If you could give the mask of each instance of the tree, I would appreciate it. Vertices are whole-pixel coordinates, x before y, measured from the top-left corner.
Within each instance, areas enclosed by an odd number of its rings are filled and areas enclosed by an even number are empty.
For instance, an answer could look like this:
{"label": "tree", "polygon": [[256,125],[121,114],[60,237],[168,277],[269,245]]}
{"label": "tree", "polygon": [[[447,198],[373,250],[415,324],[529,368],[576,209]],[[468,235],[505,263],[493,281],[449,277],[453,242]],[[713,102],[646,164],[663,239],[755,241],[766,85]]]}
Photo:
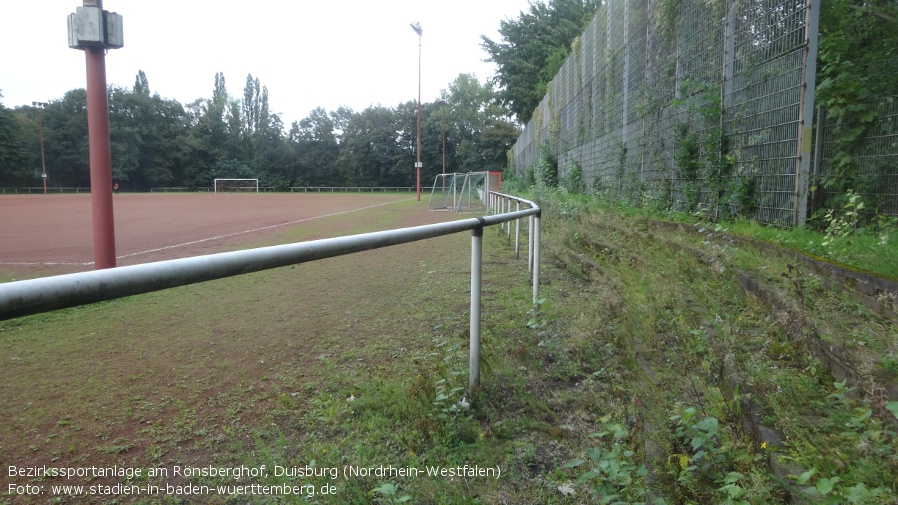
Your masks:
{"label": "tree", "polygon": [[[293,182],[295,178],[296,153],[295,146],[285,138],[283,132],[284,128],[280,116],[276,114],[268,116],[265,128],[258,131],[253,138],[255,155],[252,161],[252,165],[256,170],[261,183],[267,186],[271,186],[281,190],[286,190]],[[267,113],[267,109],[263,107],[263,112]]]}
{"label": "tree", "polygon": [[417,102],[411,101],[400,105],[396,110],[381,106],[372,106],[351,117],[343,133],[343,141],[338,159],[340,174],[344,182],[351,185],[368,186],[382,185],[393,186],[408,186],[414,184],[414,176],[413,172]]}
{"label": "tree", "polygon": [[[417,131],[418,105],[416,101],[410,101],[399,104],[393,111],[392,121],[387,125],[387,134],[392,134],[393,141],[390,159],[381,167],[380,176],[380,184],[387,186],[412,186],[416,184],[417,172],[415,167],[417,144]],[[428,163],[432,167],[436,168],[436,163],[428,159],[428,153],[424,151],[424,142],[422,142],[422,163]],[[422,106],[422,123],[426,120]],[[425,176],[422,168],[422,183],[423,185]],[[437,151],[430,151],[430,155],[435,155]],[[425,132],[421,131],[422,137],[425,136]],[[435,139],[435,134],[430,136]]]}
{"label": "tree", "polygon": [[325,109],[318,107],[313,110],[297,124],[296,141],[299,145],[299,176],[306,184],[315,185],[328,185],[336,183],[336,163],[340,150],[337,138],[333,113],[329,114]]}
{"label": "tree", "polygon": [[[214,177],[209,177],[216,165],[228,159],[229,129],[225,119],[226,112],[229,108],[229,99],[223,73],[216,73],[212,98],[197,101],[190,105],[189,121],[191,126],[185,143],[187,152],[190,162],[185,171],[184,182],[189,185],[196,185],[207,186],[211,184]],[[224,175],[228,177],[237,177],[234,175]]]}
{"label": "tree", "polygon": [[[288,184],[409,186],[415,183],[414,159],[417,140],[417,102],[411,101],[392,107],[372,106],[358,113],[344,106],[332,112],[317,107],[304,119],[292,124],[287,135],[279,115],[270,111],[267,88],[249,73],[241,98],[228,94],[223,73],[216,73],[211,98],[200,98],[186,105],[151,94],[147,75],[140,69],[131,88],[110,88],[110,120],[114,179],[131,190],[139,191],[165,185],[208,186],[215,177],[259,177],[261,184],[287,188]],[[494,169],[504,164],[505,154],[516,130],[497,101],[493,85],[480,83],[474,76],[461,73],[438,103],[422,104],[422,182],[442,170],[442,137],[446,130],[449,171]],[[48,172],[56,186],[88,186],[90,181],[85,90],[73,90],[43,110]],[[34,182],[35,156],[39,156],[36,128],[37,109],[13,113],[0,106],[0,180],[5,183]]]}
{"label": "tree", "polygon": [[480,153],[485,167],[490,170],[496,170],[501,171],[508,163],[508,153],[520,134],[520,131],[516,125],[509,121],[499,118],[490,118],[485,126],[480,143]]}
{"label": "tree", "polygon": [[176,101],[164,100],[157,94],[150,96],[145,74],[139,72],[134,93],[120,87],[112,89],[110,99],[110,126],[113,178],[131,190],[145,191],[154,187],[171,185],[180,179],[183,171],[184,141],[187,135],[187,118],[182,105]]}
{"label": "tree", "polygon": [[521,123],[527,123],[546,92],[547,83],[552,80],[569,53],[571,44],[582,32],[592,18],[601,1],[595,0],[549,0],[548,4],[539,1],[531,3],[529,12],[520,14],[517,20],[505,20],[500,23],[501,40],[496,42],[483,35],[481,47],[490,55],[489,61],[495,62],[498,68],[492,82],[501,86],[500,99]]}
{"label": "tree", "polygon": [[49,184],[66,187],[90,187],[89,149],[86,90],[82,88],[68,91],[61,100],[51,102],[45,107],[43,115],[43,124],[45,155]]}
{"label": "tree", "polygon": [[143,70],[139,70],[135,80],[133,91],[135,94],[139,94],[147,96],[151,95],[150,94],[150,89],[146,75]]}
{"label": "tree", "polygon": [[244,90],[244,96],[242,104],[242,113],[244,122],[243,127],[243,133],[245,137],[251,137],[255,132],[266,129],[268,118],[268,95],[267,88],[261,87],[259,79],[248,74],[246,84]]}
{"label": "tree", "polygon": [[36,121],[33,121],[21,114],[17,114],[0,104],[0,186],[10,185],[14,186],[29,185],[35,180],[31,170],[36,158],[32,153],[35,149],[29,149],[34,142],[29,142],[31,138],[37,138],[37,131],[28,131],[37,129]]}
{"label": "tree", "polygon": [[[494,88],[489,83],[483,84],[470,74],[461,74],[442,92],[440,103],[425,106],[426,126],[424,135],[425,153],[442,153],[441,141],[444,127],[446,134],[447,172],[469,172],[501,169],[507,162],[506,152],[517,138],[518,131],[514,124],[506,117],[504,109],[499,106]],[[441,169],[441,159],[437,164]]]}
{"label": "tree", "polygon": [[330,116],[333,122],[337,140],[338,143],[342,143],[343,139],[343,132],[346,128],[350,119],[356,113],[351,109],[342,105],[335,111],[330,112]]}

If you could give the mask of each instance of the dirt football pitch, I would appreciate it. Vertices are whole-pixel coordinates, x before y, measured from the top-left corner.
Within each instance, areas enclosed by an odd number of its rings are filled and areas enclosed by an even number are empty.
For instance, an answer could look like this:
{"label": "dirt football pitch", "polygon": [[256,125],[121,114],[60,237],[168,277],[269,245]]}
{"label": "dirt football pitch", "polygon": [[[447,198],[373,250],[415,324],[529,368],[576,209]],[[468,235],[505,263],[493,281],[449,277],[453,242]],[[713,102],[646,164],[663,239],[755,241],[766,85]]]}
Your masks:
{"label": "dirt football pitch", "polygon": [[[367,398],[382,380],[413,376],[418,366],[412,356],[430,356],[443,330],[465,343],[470,282],[470,233],[458,234],[0,322],[0,395],[5,419],[0,424],[0,503],[243,503],[238,497],[157,495],[148,499],[52,490],[53,485],[112,486],[132,482],[117,476],[33,479],[11,474],[9,467],[135,468],[233,467],[258,461],[261,452],[284,449],[274,439],[289,438],[291,451],[309,451],[276,456],[278,462],[321,459],[336,453],[340,439],[303,425],[327,397],[346,405],[348,396]],[[114,201],[118,266],[450,221],[464,216],[426,210],[426,199],[416,202],[414,194],[117,194]],[[0,282],[93,269],[90,195],[0,196]],[[513,262],[526,279],[526,261],[512,261],[505,250],[487,261],[494,270]],[[345,503],[360,483],[341,480],[340,497],[316,503]],[[181,485],[189,480],[172,476],[166,483]],[[321,442],[302,442],[319,435]],[[368,443],[361,435],[352,442]]]}
{"label": "dirt football pitch", "polygon": [[[322,230],[308,239],[344,234],[340,225],[327,226],[327,219],[414,199],[410,194],[171,194],[120,194],[114,196],[114,211],[117,266],[121,266],[207,254],[243,248],[294,228],[317,226]],[[93,269],[93,246],[90,195],[10,195],[0,197],[0,281],[83,271]],[[408,226],[426,223],[443,218],[425,211],[423,200],[419,211],[409,216]]]}

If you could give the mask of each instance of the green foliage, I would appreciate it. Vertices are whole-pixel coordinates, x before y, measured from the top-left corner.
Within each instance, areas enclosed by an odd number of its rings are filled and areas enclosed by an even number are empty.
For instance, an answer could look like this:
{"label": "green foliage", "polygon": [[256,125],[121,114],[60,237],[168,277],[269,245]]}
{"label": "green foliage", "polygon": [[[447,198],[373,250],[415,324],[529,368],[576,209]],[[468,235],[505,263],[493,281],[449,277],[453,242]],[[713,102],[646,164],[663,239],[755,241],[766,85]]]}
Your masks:
{"label": "green foliage", "polygon": [[437,369],[439,378],[435,383],[432,416],[436,421],[455,424],[465,414],[465,410],[470,406],[469,402],[465,397],[465,388],[463,384],[463,380],[466,374],[459,366],[465,359],[464,353],[459,344],[453,344],[446,341],[436,343],[442,354],[442,361]]}
{"label": "green foliage", "polygon": [[385,483],[373,489],[372,489],[370,493],[374,498],[375,503],[379,503],[393,505],[407,502],[411,500],[411,495],[399,495],[398,486],[394,483]]}
{"label": "green foliage", "polygon": [[[826,408],[831,411],[832,421],[840,432],[839,437],[851,453],[839,454],[839,458],[850,458],[851,467],[841,468],[822,458],[814,458],[812,454],[803,454],[798,460],[814,462],[810,469],[795,477],[795,482],[800,488],[802,493],[816,502],[827,504],[856,503],[890,503],[889,493],[894,484],[894,475],[882,465],[882,461],[893,461],[898,455],[895,434],[889,427],[889,423],[882,423],[873,414],[873,410],[863,405],[859,406],[852,388],[846,385],[846,381],[832,383],[834,391],[828,395]],[[813,448],[811,452],[818,453],[819,448]],[[889,404],[884,404],[885,409],[889,409]]]}
{"label": "green foliage", "polygon": [[674,155],[675,166],[677,170],[677,174],[683,186],[683,191],[686,202],[686,210],[690,212],[697,210],[700,197],[699,177],[701,166],[701,153],[700,142],[698,134],[691,130],[688,123],[682,122],[675,126],[676,149]]}
{"label": "green foliage", "polygon": [[[682,91],[692,97],[684,100],[674,100],[672,105],[686,105],[687,117],[674,125],[674,164],[685,199],[685,211],[690,212],[712,213],[710,217],[717,219],[749,214],[755,207],[755,182],[752,176],[743,172],[743,167],[737,168],[737,159],[730,151],[730,141],[720,124],[723,113],[719,88],[685,80]],[[701,202],[702,191],[706,194],[706,200]]]}
{"label": "green foliage", "polygon": [[569,53],[571,45],[590,21],[600,3],[593,0],[548,0],[548,2],[536,1],[531,3],[528,12],[521,12],[517,19],[507,19],[500,23],[499,31],[501,38],[498,42],[482,36],[482,47],[490,56],[490,60],[497,64],[497,72],[494,79],[502,90],[501,99],[521,123],[527,123],[546,92],[548,86]]}
{"label": "green foliage", "polygon": [[824,248],[832,246],[838,241],[864,230],[858,226],[861,218],[861,212],[864,208],[864,203],[859,195],[852,190],[848,190],[847,197],[848,202],[843,207],[842,212],[837,212],[833,209],[829,209],[825,215],[825,219],[827,223],[826,232],[826,236],[821,244]]}
{"label": "green foliage", "polygon": [[585,190],[585,182],[583,178],[583,171],[581,165],[574,160],[570,165],[564,178],[563,186],[571,193],[583,193]]}
{"label": "green foliage", "polygon": [[7,167],[6,170],[0,170],[0,186],[7,185],[25,185],[30,182],[36,184],[39,179],[40,167],[39,149],[30,141],[36,136],[30,131],[39,127],[34,119],[14,115],[11,111],[0,105],[0,167]]}
{"label": "green foliage", "polygon": [[858,262],[859,258],[869,255],[888,256],[890,249],[895,245],[890,243],[898,224],[896,218],[877,215],[871,220],[866,213],[866,207],[863,197],[850,188],[845,195],[845,202],[840,209],[827,209],[820,223],[820,227],[825,227],[823,238],[819,241],[820,249],[815,248],[814,252],[842,263],[853,264]]}
{"label": "green foliage", "polygon": [[[174,181],[182,179],[185,169],[183,159],[185,138],[188,132],[184,108],[179,103],[161,99],[158,94],[151,96],[145,74],[139,73],[134,92],[119,88],[112,88],[110,96],[110,127],[113,179],[129,189],[135,190],[172,185]],[[205,180],[201,186],[210,185]]]}
{"label": "green foliage", "polygon": [[687,2],[684,0],[663,0],[658,7],[659,15],[657,19],[658,28],[668,41],[675,41],[680,27],[680,20],[683,7]]}
{"label": "green foliage", "polygon": [[537,183],[549,188],[553,188],[557,187],[559,182],[558,163],[557,155],[549,143],[543,143],[540,149],[540,159],[535,169],[535,176]]}
{"label": "green foliage", "polygon": [[190,186],[199,187],[204,186],[216,178],[257,178],[258,174],[248,165],[236,160],[223,160],[216,163],[207,169],[199,171],[188,170],[188,174],[193,177],[190,181]]}
{"label": "green foliage", "polygon": [[[442,139],[446,138],[446,172],[465,172],[502,169],[507,163],[507,152],[518,136],[518,129],[507,119],[505,110],[498,105],[496,92],[492,84],[482,83],[472,74],[459,74],[441,94],[440,99],[425,110],[426,119],[423,126],[424,150],[442,154]],[[441,160],[436,166],[443,165]]]}
{"label": "green foliage", "polygon": [[314,109],[298,123],[294,122],[289,133],[289,139],[296,144],[299,151],[295,176],[304,185],[330,185],[335,183],[336,163],[340,150],[335,130],[335,122],[333,114],[329,114],[325,109],[319,107]]}
{"label": "green foliage", "polygon": [[[229,94],[223,73],[216,73],[212,97],[184,105],[152,93],[146,73],[139,71],[133,89],[111,88],[109,100],[113,179],[126,191],[145,191],[161,186],[210,187],[214,176],[259,178],[261,186],[281,190],[300,185],[346,186],[415,186],[418,104],[412,100],[393,107],[372,106],[358,112],[342,107],[331,113],[319,107],[285,129],[279,114],[270,110],[268,90],[259,79],[248,74],[242,95]],[[443,138],[447,172],[502,170],[518,131],[498,102],[494,86],[480,83],[473,75],[462,74],[450,84],[438,103],[422,104],[421,154],[423,163],[422,184],[426,184],[443,170]],[[39,117],[42,121],[50,187],[86,187],[90,185],[85,90],[73,90],[59,100],[51,101],[43,111],[30,106],[11,111],[0,105],[0,186],[40,186],[40,150]]]}
{"label": "green foliage", "polygon": [[729,210],[723,214],[723,218],[729,218],[750,215],[756,207],[756,186],[754,177],[744,174],[730,178],[729,186],[726,193],[725,209]]}
{"label": "green foliage", "polygon": [[858,174],[854,155],[861,139],[877,118],[875,98],[895,94],[894,77],[898,71],[898,6],[887,0],[876,0],[859,4],[850,0],[828,0],[823,3],[821,12],[819,53],[820,67],[816,96],[817,102],[827,108],[827,127],[836,129],[837,148],[831,162],[832,172],[824,175],[818,182],[823,187],[841,194],[858,187]]}
{"label": "green foliage", "polygon": [[685,122],[676,123],[675,129],[676,147],[674,158],[679,177],[685,179],[697,179],[699,175],[701,166],[700,157],[701,152],[699,136],[696,132],[691,130],[689,124]]}
{"label": "green foliage", "polygon": [[[588,469],[577,478],[577,484],[590,483],[600,504],[644,504],[646,493],[645,475],[649,474],[645,464],[639,462],[636,452],[630,448],[632,444],[630,431],[622,424],[612,422],[610,413],[599,419],[600,431],[590,435],[590,438],[599,440],[603,444],[586,450],[587,459],[574,459],[566,462],[562,468],[576,468],[586,464]],[[663,499],[652,501],[657,504],[665,503]]]}
{"label": "green foliage", "polygon": [[549,309],[545,298],[539,298],[533,308],[528,313],[530,316],[527,323],[527,327],[531,329],[543,329],[549,323],[545,316],[545,311]]}
{"label": "green foliage", "polygon": [[747,476],[737,470],[736,463],[740,461],[746,463],[754,459],[731,442],[725,442],[725,435],[721,430],[722,421],[717,418],[706,414],[694,407],[687,407],[678,414],[671,415],[669,419],[674,423],[673,434],[684,452],[671,455],[668,459],[672,473],[676,476],[676,482],[681,494],[696,497],[704,495],[705,500],[710,499],[710,495],[699,491],[707,482],[715,485],[714,502],[731,505],[748,505],[754,494]]}
{"label": "green foliage", "polygon": [[404,138],[403,132],[415,132],[416,126],[417,106],[415,102],[405,102],[396,110],[382,106],[370,107],[358,114],[352,116],[343,132],[344,140],[337,162],[343,180],[352,185],[368,186],[375,185],[380,181],[385,185],[406,185],[414,171],[409,169],[409,161],[415,159],[415,149],[414,134]]}

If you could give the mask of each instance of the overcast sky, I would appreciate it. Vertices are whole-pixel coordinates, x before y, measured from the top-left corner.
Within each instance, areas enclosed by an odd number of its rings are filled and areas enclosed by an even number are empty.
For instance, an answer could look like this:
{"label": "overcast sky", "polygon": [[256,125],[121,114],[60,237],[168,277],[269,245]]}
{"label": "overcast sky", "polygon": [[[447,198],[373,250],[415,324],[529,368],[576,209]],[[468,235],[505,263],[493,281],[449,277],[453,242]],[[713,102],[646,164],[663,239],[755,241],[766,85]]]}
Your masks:
{"label": "overcast sky", "polygon": [[[241,98],[248,73],[268,87],[270,110],[280,114],[286,127],[305,117],[318,105],[332,111],[343,105],[359,111],[371,105],[391,106],[418,98],[418,37],[409,23],[422,23],[422,101],[431,102],[461,73],[474,73],[482,83],[494,74],[494,65],[481,61],[488,56],[480,47],[482,34],[497,41],[500,22],[528,9],[528,0],[455,0],[449,3],[426,0],[250,0],[184,0],[173,2],[142,0],[104,0],[103,9],[123,15],[124,47],[107,53],[107,84],[131,88],[139,69],[146,73],[152,93],[186,104],[212,95],[215,72],[223,71],[230,95]],[[3,2],[4,27],[0,32],[0,88],[6,108],[60,99],[67,90],[86,87],[84,52],[67,48],[67,16],[84,3],[79,0],[17,0]]]}

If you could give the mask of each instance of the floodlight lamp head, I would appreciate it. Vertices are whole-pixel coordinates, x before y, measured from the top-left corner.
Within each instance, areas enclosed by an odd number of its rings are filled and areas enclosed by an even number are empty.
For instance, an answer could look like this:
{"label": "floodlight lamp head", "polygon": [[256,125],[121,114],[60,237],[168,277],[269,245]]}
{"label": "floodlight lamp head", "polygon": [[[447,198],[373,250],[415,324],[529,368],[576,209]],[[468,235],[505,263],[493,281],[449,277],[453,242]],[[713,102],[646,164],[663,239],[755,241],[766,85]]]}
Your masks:
{"label": "floodlight lamp head", "polygon": [[410,24],[410,25],[415,32],[420,36],[422,36],[423,32],[423,30],[419,22],[417,22]]}

